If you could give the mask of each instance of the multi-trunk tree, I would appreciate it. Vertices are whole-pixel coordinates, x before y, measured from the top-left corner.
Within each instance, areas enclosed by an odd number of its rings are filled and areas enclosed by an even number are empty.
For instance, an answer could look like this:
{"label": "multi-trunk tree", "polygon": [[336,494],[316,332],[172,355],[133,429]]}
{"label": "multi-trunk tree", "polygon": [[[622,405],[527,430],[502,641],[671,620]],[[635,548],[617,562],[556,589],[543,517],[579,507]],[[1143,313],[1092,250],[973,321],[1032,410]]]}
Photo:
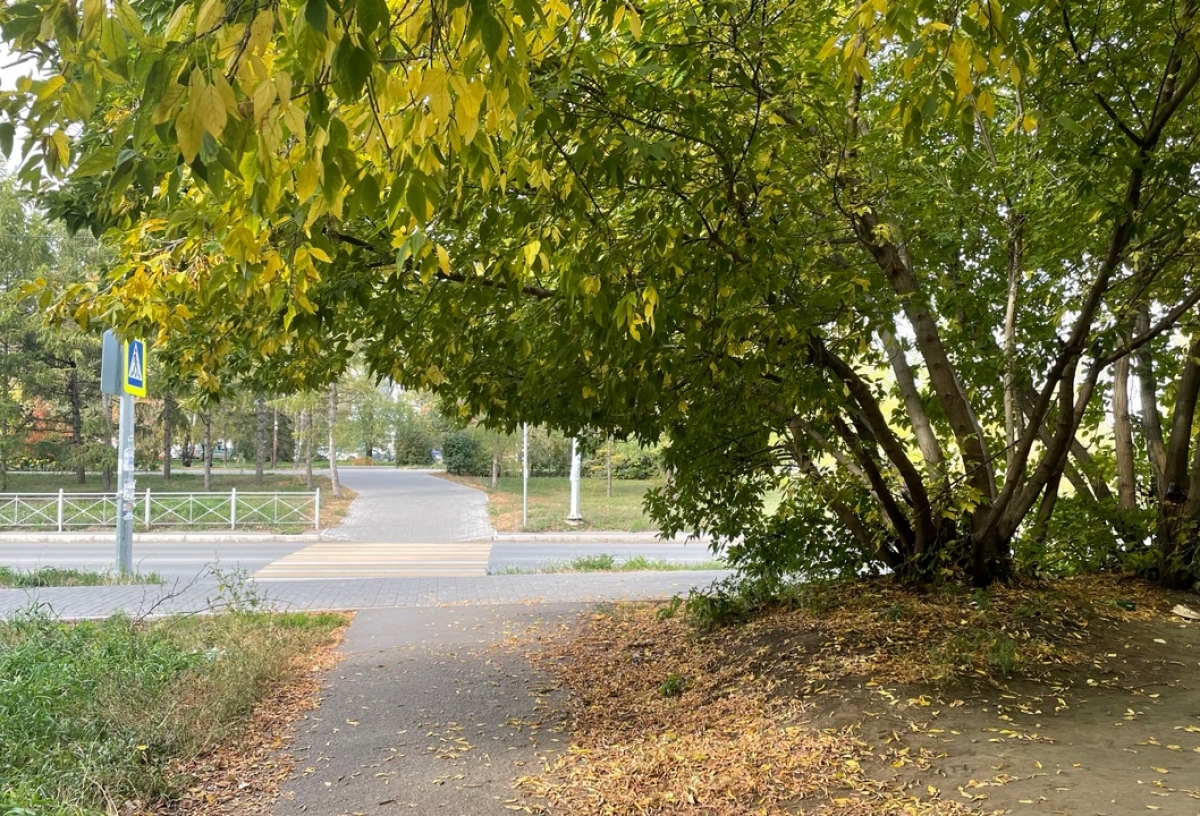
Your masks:
{"label": "multi-trunk tree", "polygon": [[[877,563],[915,579],[958,568],[983,585],[1012,570],[1014,542],[1035,550],[1050,540],[1061,497],[1110,489],[1095,442],[1117,427],[1126,503],[1132,425],[1100,421],[1110,383],[1117,415],[1129,416],[1127,357],[1159,361],[1136,367],[1143,430],[1174,393],[1158,464],[1163,578],[1181,584],[1194,575],[1196,476],[1191,368],[1170,361],[1163,348],[1194,336],[1198,117],[1196,0],[940,4],[916,0],[821,4],[768,0],[545,3],[381,0],[179,4],[30,0],[4,8],[4,37],[45,71],[4,101],[8,117],[42,136],[25,144],[23,175],[48,189],[51,206],[71,222],[120,237],[124,261],[105,278],[57,300],[84,322],[101,314],[146,331],[207,389],[253,369],[279,381],[313,384],[332,378],[360,348],[374,371],[407,386],[439,390],[463,412],[511,429],[520,421],[662,441],[673,479],[652,505],[667,530],[704,528],[734,540],[741,564],[775,573],[818,563]],[[780,488],[784,501],[767,514],[763,495]],[[1136,532],[1120,529],[1126,547],[1142,546]]]}

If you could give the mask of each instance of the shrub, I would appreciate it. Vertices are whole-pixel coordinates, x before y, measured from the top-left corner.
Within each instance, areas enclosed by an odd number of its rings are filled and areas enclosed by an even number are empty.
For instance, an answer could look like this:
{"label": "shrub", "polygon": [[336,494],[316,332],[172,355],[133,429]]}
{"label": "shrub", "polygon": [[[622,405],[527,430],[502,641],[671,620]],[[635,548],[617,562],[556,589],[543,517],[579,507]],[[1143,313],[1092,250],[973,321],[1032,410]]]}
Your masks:
{"label": "shrub", "polygon": [[489,457],[479,441],[475,436],[465,431],[458,431],[448,434],[444,439],[442,445],[443,461],[449,474],[464,476],[485,476],[490,474],[491,462]]}

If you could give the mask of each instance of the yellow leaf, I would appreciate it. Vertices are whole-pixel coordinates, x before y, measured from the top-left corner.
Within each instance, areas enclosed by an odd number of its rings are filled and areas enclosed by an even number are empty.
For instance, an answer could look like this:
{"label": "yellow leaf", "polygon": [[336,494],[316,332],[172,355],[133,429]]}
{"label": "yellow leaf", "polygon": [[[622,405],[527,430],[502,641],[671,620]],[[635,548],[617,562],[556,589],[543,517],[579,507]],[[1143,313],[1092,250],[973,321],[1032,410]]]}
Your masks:
{"label": "yellow leaf", "polygon": [[198,15],[196,25],[197,32],[202,34],[211,30],[221,19],[225,13],[225,6],[223,0],[206,0],[201,6]]}
{"label": "yellow leaf", "polygon": [[272,10],[268,9],[259,13],[251,24],[247,47],[253,53],[262,53],[272,41],[275,16]]}
{"label": "yellow leaf", "polygon": [[199,90],[193,97],[193,107],[203,129],[218,138],[223,131],[227,121],[227,113],[219,90],[215,86],[209,85]]}
{"label": "yellow leaf", "polygon": [[103,0],[83,0],[83,16],[82,33],[84,38],[90,38],[97,30],[104,14],[104,4]]}
{"label": "yellow leaf", "polygon": [[164,32],[164,39],[168,42],[174,41],[180,39],[185,32],[194,7],[189,3],[181,3],[172,16]]}
{"label": "yellow leaf", "polygon": [[282,111],[282,118],[284,123],[292,134],[302,143],[305,139],[305,119],[302,111],[296,105],[289,105]]}
{"label": "yellow leaf", "polygon": [[450,273],[450,258],[446,250],[443,246],[439,245],[436,248],[436,252],[439,266],[443,273]]}
{"label": "yellow leaf", "polygon": [[165,89],[152,114],[152,123],[156,125],[164,124],[175,118],[177,114],[177,107],[185,92],[185,87],[177,83],[171,83]]}
{"label": "yellow leaf", "polygon": [[434,66],[426,70],[423,74],[421,84],[416,94],[417,98],[424,98],[445,92],[447,81],[447,76],[445,70],[439,67]]}
{"label": "yellow leaf", "polygon": [[264,80],[259,84],[255,90],[253,99],[254,113],[256,121],[264,119],[268,114],[277,97],[277,89],[275,83],[270,80]]}
{"label": "yellow leaf", "polygon": [[319,162],[313,159],[302,164],[297,171],[296,194],[299,202],[305,202],[313,195],[318,185],[320,169]]}
{"label": "yellow leaf", "polygon": [[632,5],[626,7],[626,16],[631,34],[635,40],[640,40],[642,35],[642,28],[640,18],[637,12]]}
{"label": "yellow leaf", "polygon": [[204,128],[193,106],[189,104],[182,109],[175,121],[176,137],[182,154],[186,162],[191,163],[198,154],[203,138]]}
{"label": "yellow leaf", "polygon": [[531,270],[539,254],[541,246],[539,241],[536,239],[525,245],[523,250],[526,268]]}
{"label": "yellow leaf", "polygon": [[60,130],[54,132],[51,137],[57,162],[59,168],[66,168],[70,160],[70,146],[66,134]]}

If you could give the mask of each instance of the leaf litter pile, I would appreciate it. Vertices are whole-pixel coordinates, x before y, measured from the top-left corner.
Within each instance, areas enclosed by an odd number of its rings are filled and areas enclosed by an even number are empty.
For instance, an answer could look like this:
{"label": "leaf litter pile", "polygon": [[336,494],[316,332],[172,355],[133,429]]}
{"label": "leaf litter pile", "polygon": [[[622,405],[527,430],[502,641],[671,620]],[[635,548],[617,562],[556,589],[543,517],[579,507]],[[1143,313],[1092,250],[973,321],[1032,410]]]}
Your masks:
{"label": "leaf litter pile", "polygon": [[938,590],[916,593],[885,581],[804,588],[791,599],[738,624],[702,630],[687,622],[677,604],[612,606],[581,621],[569,635],[532,658],[569,688],[570,748],[549,759],[542,773],[517,780],[547,813],[651,816],[655,814],[847,814],[946,816],[970,813],[1200,814],[1200,624],[1172,610],[1200,607],[1195,598],[1108,576],[994,588],[986,593]]}

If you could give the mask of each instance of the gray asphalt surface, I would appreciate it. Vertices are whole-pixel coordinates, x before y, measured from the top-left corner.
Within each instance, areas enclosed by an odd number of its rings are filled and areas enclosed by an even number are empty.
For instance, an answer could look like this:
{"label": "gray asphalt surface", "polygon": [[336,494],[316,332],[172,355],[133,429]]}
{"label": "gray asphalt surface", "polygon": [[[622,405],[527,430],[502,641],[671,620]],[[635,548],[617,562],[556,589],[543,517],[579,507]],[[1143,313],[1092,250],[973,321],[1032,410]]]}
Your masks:
{"label": "gray asphalt surface", "polygon": [[534,607],[508,606],[467,609],[372,610],[358,614],[343,646],[344,659],[330,678],[330,693],[319,709],[307,718],[291,751],[296,761],[295,771],[274,810],[275,816],[418,813],[451,816],[498,816],[513,812],[506,805],[514,801],[513,779],[535,771],[543,758],[562,745],[562,723],[555,718],[551,704],[562,698],[551,680],[532,671],[512,639],[536,645],[538,638],[554,636],[561,624],[587,607],[557,604]]}

